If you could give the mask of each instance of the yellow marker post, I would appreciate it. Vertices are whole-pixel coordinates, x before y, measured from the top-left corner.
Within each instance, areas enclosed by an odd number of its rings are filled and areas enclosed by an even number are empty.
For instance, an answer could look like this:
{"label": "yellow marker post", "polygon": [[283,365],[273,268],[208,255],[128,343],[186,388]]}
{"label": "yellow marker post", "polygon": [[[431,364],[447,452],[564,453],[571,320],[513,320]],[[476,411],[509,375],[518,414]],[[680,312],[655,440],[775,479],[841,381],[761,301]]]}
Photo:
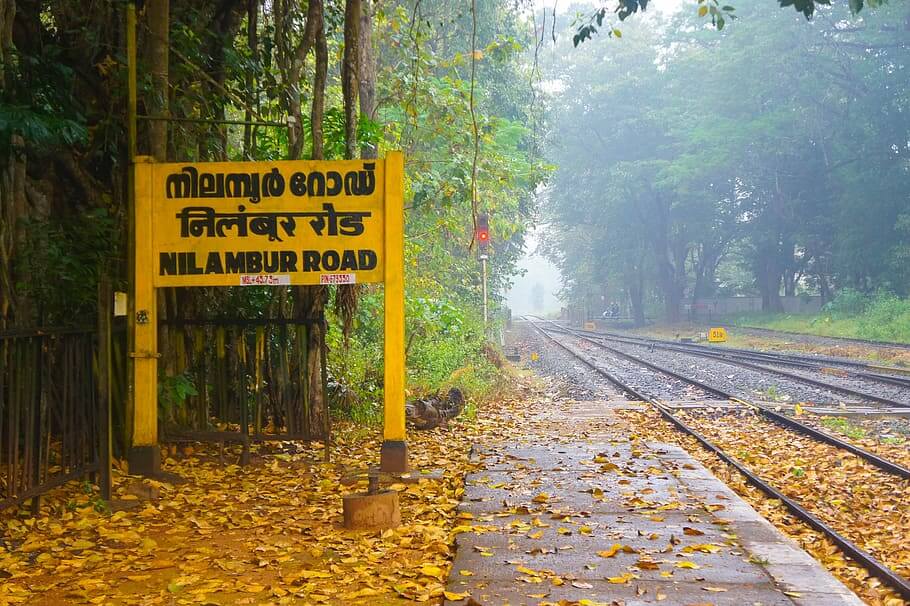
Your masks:
{"label": "yellow marker post", "polygon": [[403,181],[404,167],[403,155],[399,152],[390,152],[386,158],[384,207],[385,223],[384,251],[385,255],[384,290],[384,427],[380,461],[380,470],[387,472],[406,472],[408,468],[405,421],[405,328],[404,305],[404,247]]}
{"label": "yellow marker post", "polygon": [[714,342],[726,342],[727,338],[727,334],[726,330],[722,327],[714,327],[709,329],[708,334],[708,341],[713,343]]}
{"label": "yellow marker post", "polygon": [[146,156],[137,156],[133,165],[135,192],[134,229],[135,239],[133,277],[133,316],[129,318],[132,336],[133,349],[130,353],[133,365],[133,388],[134,408],[132,434],[132,444],[128,457],[130,474],[155,475],[160,469],[160,453],[157,443],[157,358],[157,305],[155,289],[153,282],[153,269],[156,265],[153,255],[153,227],[152,159]]}

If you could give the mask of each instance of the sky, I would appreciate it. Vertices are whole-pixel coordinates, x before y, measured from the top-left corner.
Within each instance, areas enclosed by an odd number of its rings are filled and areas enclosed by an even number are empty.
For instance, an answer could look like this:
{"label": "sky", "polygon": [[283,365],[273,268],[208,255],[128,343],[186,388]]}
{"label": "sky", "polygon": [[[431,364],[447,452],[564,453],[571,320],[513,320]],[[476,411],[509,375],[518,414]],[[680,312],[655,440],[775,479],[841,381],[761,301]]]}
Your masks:
{"label": "sky", "polygon": [[[514,284],[507,294],[507,304],[512,311],[512,316],[515,317],[526,314],[547,314],[560,311],[561,304],[555,294],[560,287],[560,271],[546,259],[535,252],[539,238],[539,228],[535,228],[526,236],[526,243],[525,254],[518,264],[518,268],[525,271],[523,276],[518,275],[513,278]],[[534,293],[535,287],[539,284],[543,291],[542,306],[537,307]]]}

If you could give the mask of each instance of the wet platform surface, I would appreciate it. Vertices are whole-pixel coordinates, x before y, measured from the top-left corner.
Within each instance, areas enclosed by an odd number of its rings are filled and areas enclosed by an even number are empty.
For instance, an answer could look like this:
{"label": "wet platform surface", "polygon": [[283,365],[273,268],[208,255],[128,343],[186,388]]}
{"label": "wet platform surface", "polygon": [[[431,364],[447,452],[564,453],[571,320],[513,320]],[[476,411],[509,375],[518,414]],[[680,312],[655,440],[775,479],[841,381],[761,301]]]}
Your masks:
{"label": "wet platform surface", "polygon": [[[468,476],[460,513],[457,553],[446,589],[453,594],[469,594],[473,604],[504,605],[576,604],[753,605],[833,606],[863,603],[799,547],[770,524],[681,448],[666,444],[629,442],[620,427],[610,424],[611,411],[624,405],[613,400],[601,402],[576,402],[569,418],[556,407],[538,416],[528,436],[518,436],[508,445],[477,447],[476,454],[484,463],[484,469]],[[469,604],[467,597],[446,604]]]}

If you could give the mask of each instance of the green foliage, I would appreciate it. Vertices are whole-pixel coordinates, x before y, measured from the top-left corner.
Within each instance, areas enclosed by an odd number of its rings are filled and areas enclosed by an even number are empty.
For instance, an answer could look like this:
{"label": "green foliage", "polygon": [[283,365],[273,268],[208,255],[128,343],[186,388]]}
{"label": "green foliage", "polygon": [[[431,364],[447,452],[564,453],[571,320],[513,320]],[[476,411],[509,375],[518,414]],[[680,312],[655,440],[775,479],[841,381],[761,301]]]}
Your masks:
{"label": "green foliage", "polygon": [[4,58],[4,69],[12,71],[5,79],[11,84],[4,92],[3,99],[0,103],[0,153],[5,157],[10,151],[11,135],[20,135],[28,146],[52,148],[85,144],[88,138],[84,115],[79,106],[68,92],[75,77],[74,70],[65,62],[65,49],[53,44],[43,45],[37,54],[21,54],[10,48],[11,55]]}
{"label": "green foliage", "polygon": [[[735,7],[728,4],[721,5],[718,0],[698,0],[698,13],[700,17],[710,16],[712,25],[719,30],[723,30],[726,21],[736,19]],[[573,45],[576,46],[592,37],[603,24],[603,20],[607,16],[608,7],[601,7],[593,12],[585,22],[576,25],[576,31],[573,37]],[[647,8],[649,0],[616,0],[615,6],[611,7],[621,22],[640,11],[644,12]],[[780,6],[784,8],[792,6],[796,11],[801,13],[808,19],[813,16],[818,5],[831,6],[831,0],[777,0]],[[854,14],[860,13],[866,3],[871,7],[880,6],[885,0],[848,0],[849,9]],[[612,28],[608,35],[619,37],[618,30]]]}
{"label": "green foliage", "polygon": [[[627,302],[639,310],[663,302],[667,320],[673,320],[679,297],[709,299],[716,295],[762,295],[767,312],[779,309],[779,294],[832,293],[847,288],[865,294],[882,288],[901,296],[910,296],[910,220],[906,219],[908,198],[906,133],[910,132],[910,105],[899,83],[906,79],[910,47],[898,33],[909,14],[906,4],[893,3],[857,20],[842,1],[825,10],[827,19],[807,20],[768,1],[735,4],[740,18],[720,36],[704,27],[704,18],[725,19],[732,7],[705,0],[696,9],[627,20],[622,44],[596,45],[574,53],[565,37],[553,63],[545,65],[546,76],[560,85],[552,100],[554,143],[547,158],[559,167],[547,192],[545,253],[563,271],[566,302],[579,309],[597,307],[601,297]],[[787,3],[802,11],[814,3]],[[826,318],[839,314],[835,305]],[[572,32],[578,25],[563,22]]]}
{"label": "green foliage", "polygon": [[769,401],[778,401],[787,399],[780,391],[776,385],[771,385],[765,389],[764,394]]}
{"label": "green foliage", "polygon": [[874,298],[858,319],[858,326],[863,338],[878,340],[910,343],[910,299],[902,299],[888,293],[881,293]]}
{"label": "green foliage", "polygon": [[[417,296],[406,299],[406,314],[408,319],[407,360],[409,392],[415,396],[438,392],[457,386],[475,399],[484,399],[495,389],[501,377],[499,369],[494,366],[487,355],[481,320],[476,310],[470,311],[450,300],[425,298]],[[344,347],[339,320],[333,316],[328,338],[329,348],[329,371],[334,380],[344,385],[346,391],[332,402],[336,414],[366,424],[380,423],[382,408],[382,292],[376,290],[362,295],[348,347]]]}
{"label": "green foliage", "polygon": [[775,314],[743,314],[735,316],[732,321],[736,324],[827,336],[866,339],[910,343],[910,300],[882,291],[874,295],[866,295],[851,290],[825,306],[821,314],[809,315]]}
{"label": "green foliage", "polygon": [[841,318],[848,317],[860,314],[866,310],[870,303],[870,299],[868,295],[851,288],[845,288],[831,301],[824,305],[822,311],[834,317]]}
{"label": "green foliage", "polygon": [[861,439],[866,437],[866,431],[862,428],[851,424],[847,419],[840,417],[826,417],[821,420],[821,424],[826,428],[831,429],[852,439]]}
{"label": "green foliage", "polygon": [[158,399],[159,413],[163,418],[173,422],[176,416],[186,411],[185,403],[188,397],[199,395],[193,376],[187,371],[178,375],[160,377],[158,383]]}
{"label": "green foliage", "polygon": [[15,273],[22,278],[16,286],[17,291],[26,295],[36,306],[41,321],[47,324],[65,325],[92,322],[97,299],[97,284],[99,271],[112,266],[117,256],[119,233],[115,219],[104,208],[96,208],[63,220],[34,220],[23,221],[24,238],[20,254],[16,258]]}
{"label": "green foliage", "polygon": [[[343,109],[339,107],[331,107],[326,110],[323,121],[324,151],[325,159],[343,159],[345,151],[345,130]],[[367,143],[373,146],[378,146],[382,137],[382,129],[380,124],[361,114],[358,121],[357,139],[359,144]],[[310,115],[305,115],[303,120],[304,126],[304,132],[310,132],[311,128]]]}
{"label": "green foliage", "polygon": [[0,151],[5,157],[10,151],[10,143],[14,134],[19,135],[31,145],[44,146],[53,148],[64,145],[70,146],[84,143],[87,139],[87,131],[83,123],[54,113],[46,113],[32,107],[0,103]]}

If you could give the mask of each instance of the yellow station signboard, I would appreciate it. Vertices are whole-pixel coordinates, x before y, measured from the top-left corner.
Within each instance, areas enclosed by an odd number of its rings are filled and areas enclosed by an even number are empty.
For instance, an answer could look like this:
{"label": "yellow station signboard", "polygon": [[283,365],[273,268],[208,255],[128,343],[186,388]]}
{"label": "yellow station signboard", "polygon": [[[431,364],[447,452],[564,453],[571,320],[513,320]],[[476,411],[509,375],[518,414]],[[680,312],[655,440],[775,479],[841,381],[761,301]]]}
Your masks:
{"label": "yellow station signboard", "polygon": [[134,157],[134,273],[131,326],[133,419],[130,470],[139,473],[153,473],[158,469],[157,424],[157,288],[197,286],[297,285],[384,283],[384,428],[380,464],[384,471],[400,472],[407,468],[404,404],[405,385],[403,215],[403,154],[391,151],[384,159],[341,161],[288,161],[221,163],[157,163],[146,157]]}
{"label": "yellow station signboard", "polygon": [[155,287],[184,286],[300,285],[382,282],[384,275],[384,231],[385,165],[383,160],[327,162],[295,161],[216,163],[136,163],[137,220],[145,209],[154,227],[151,231],[153,281]]}

